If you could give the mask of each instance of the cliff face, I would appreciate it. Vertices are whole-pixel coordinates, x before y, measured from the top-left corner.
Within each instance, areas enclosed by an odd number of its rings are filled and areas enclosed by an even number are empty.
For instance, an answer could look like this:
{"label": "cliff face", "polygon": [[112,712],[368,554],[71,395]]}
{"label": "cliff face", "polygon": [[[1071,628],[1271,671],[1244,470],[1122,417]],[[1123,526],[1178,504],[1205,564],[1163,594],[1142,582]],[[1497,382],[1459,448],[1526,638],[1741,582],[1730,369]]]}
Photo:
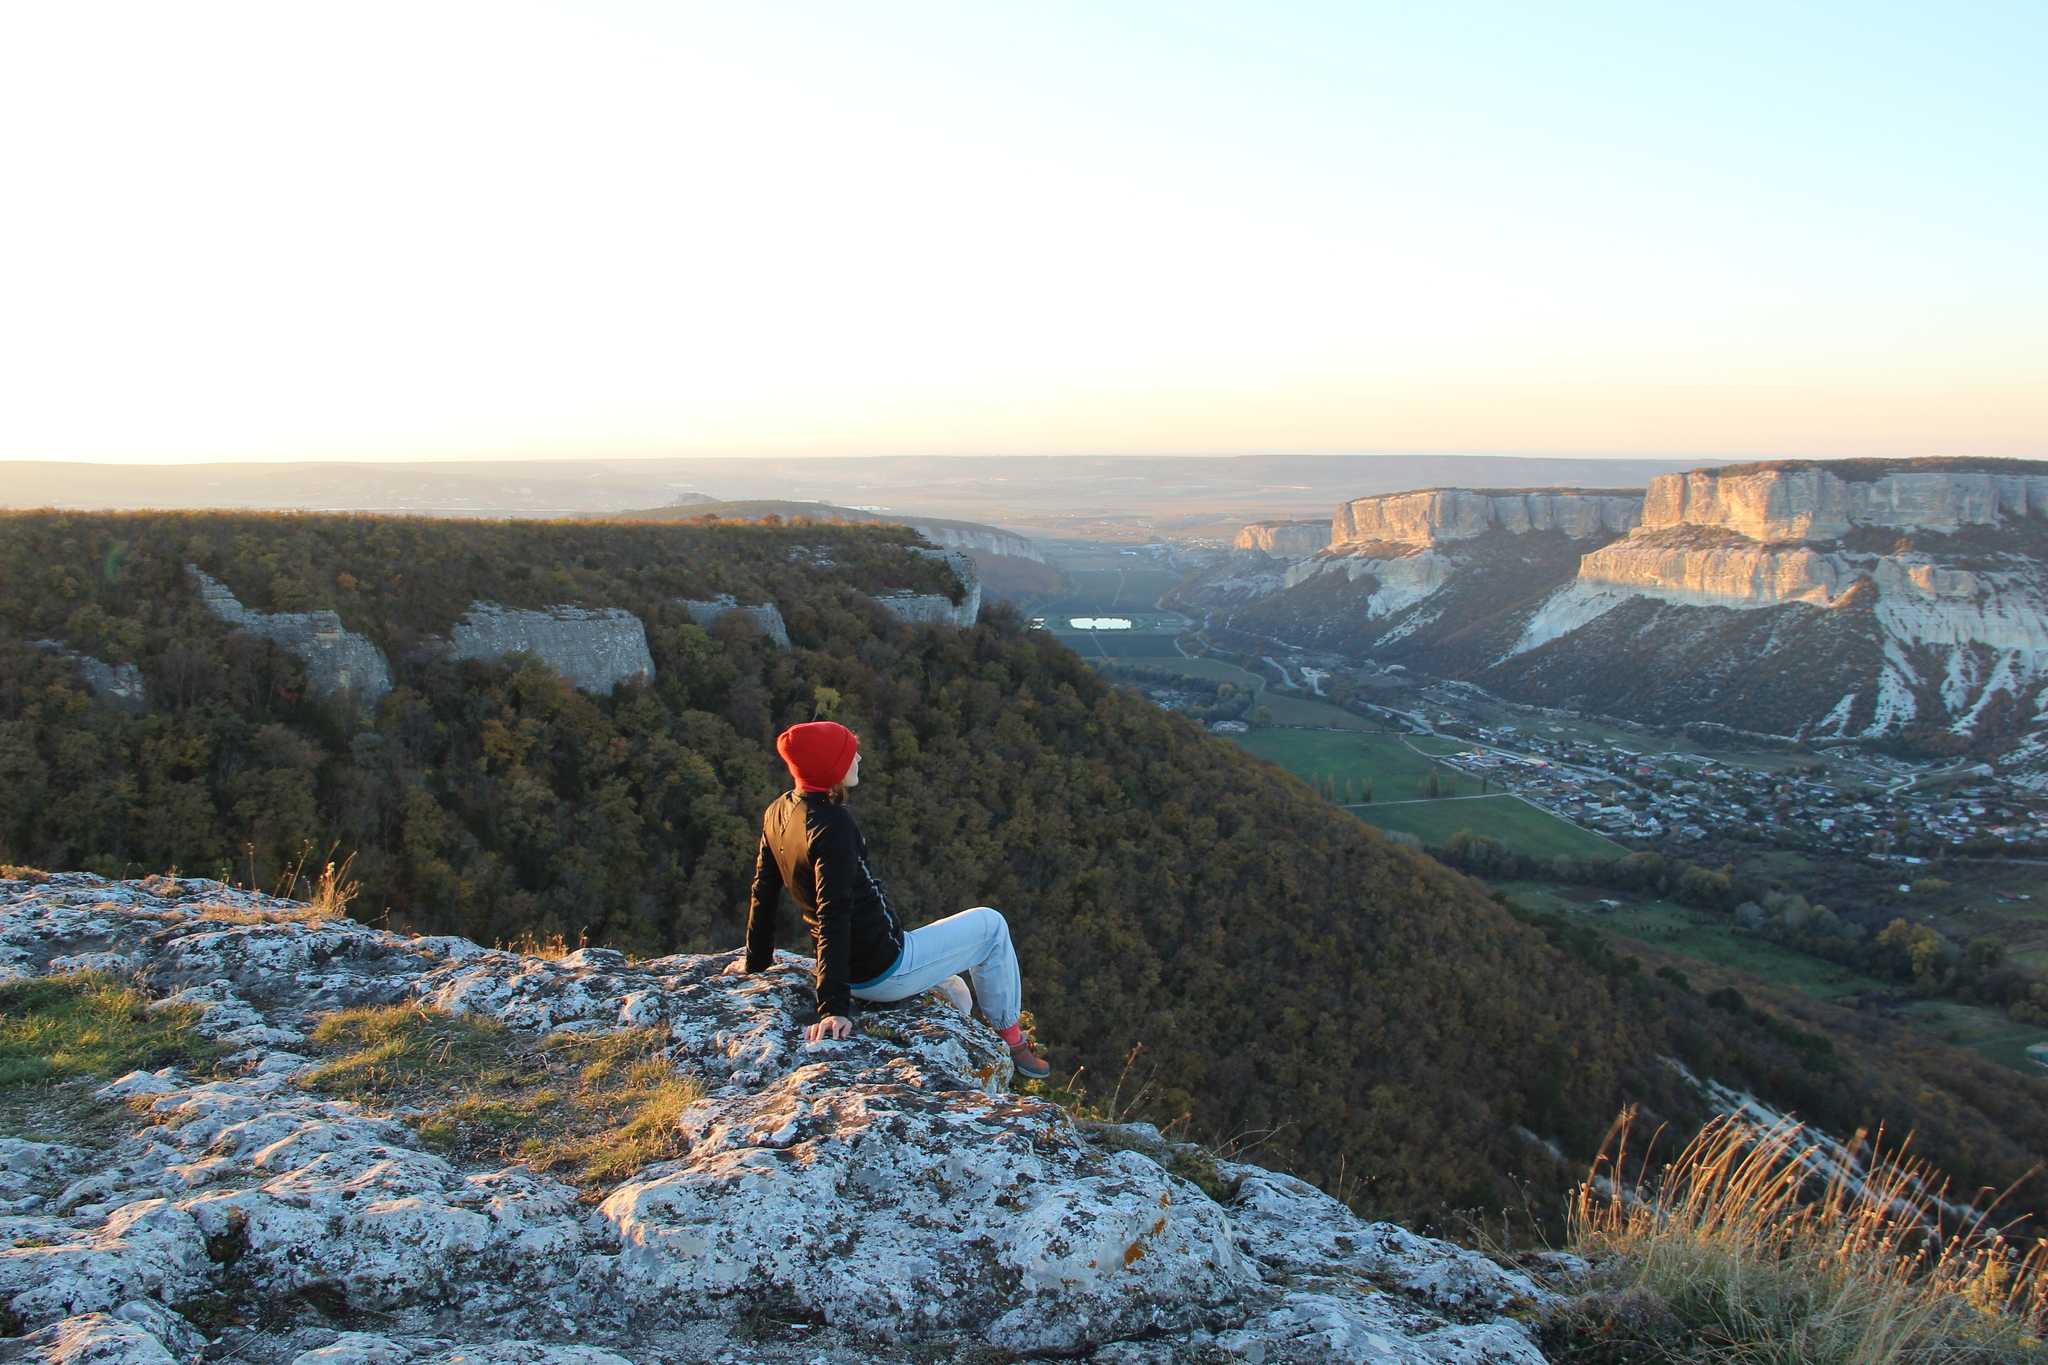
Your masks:
{"label": "cliff face", "polygon": [[[480,601],[451,629],[449,645],[456,657],[495,660],[515,651],[539,656],[579,688],[607,693],[616,682],[653,678],[654,666],[641,620],[624,610],[559,606],[540,611],[512,609]],[[346,630],[336,612],[266,613],[247,609],[225,585],[192,566],[186,567],[209,611],[242,631],[271,641],[305,661],[311,693],[323,701],[345,686],[371,709],[393,690],[393,675],[385,653],[366,637]]]}
{"label": "cliff face", "polygon": [[908,622],[952,625],[961,628],[972,626],[978,617],[982,601],[982,588],[978,571],[972,558],[962,550],[931,550],[914,548],[911,552],[944,563],[953,571],[962,588],[962,599],[957,603],[947,596],[902,592],[880,596],[876,600],[898,618]]}
{"label": "cliff face", "polygon": [[[722,976],[729,954],[633,961],[597,948],[550,960],[304,916],[305,907],[190,878],[121,883],[65,874],[0,882],[0,979],[114,971],[199,1014],[193,1033],[226,1055],[213,1071],[136,1071],[96,1090],[107,1121],[76,1147],[0,1136],[10,1250],[0,1250],[0,1297],[27,1336],[9,1357],[67,1365],[190,1365],[204,1355],[314,1365],[586,1365],[872,1359],[987,1360],[991,1351],[1119,1363],[1232,1358],[1288,1365],[1394,1361],[1414,1365],[1542,1365],[1523,1317],[1553,1297],[1523,1275],[1392,1225],[1366,1223],[1304,1182],[1250,1165],[1215,1163],[1143,1126],[1081,1126],[1058,1104],[1014,1092],[1001,1040],[937,993],[867,1017],[850,1041],[805,1044],[800,1032],[810,962],[785,954],[759,976]],[[671,1120],[681,1155],[617,1173],[596,1198],[482,1147],[427,1150],[421,1112],[320,1093],[318,1023],[339,1009],[413,1006],[492,1023],[518,1056],[638,1030],[662,1068],[700,1093]],[[801,1355],[763,1341],[764,1319],[800,1325]]]}
{"label": "cliff face", "polygon": [[993,528],[950,522],[930,522],[912,525],[914,529],[938,546],[951,549],[978,550],[990,554],[1024,559],[1038,563],[1045,563],[1044,554],[1031,539]]}
{"label": "cliff face", "polygon": [[[1457,635],[1463,652],[1496,656],[1512,642],[1524,617],[1543,595],[1570,581],[1581,555],[1624,533],[1639,522],[1641,498],[1625,491],[1435,489],[1352,500],[1336,509],[1328,546],[1286,555],[1284,567],[1269,564],[1286,543],[1273,536],[1273,550],[1240,554],[1180,589],[1181,601],[1210,612],[1210,622],[1249,637],[1404,661],[1420,645]],[[1259,527],[1248,527],[1239,540],[1258,539]],[[1512,631],[1500,624],[1506,615],[1517,617]]]}
{"label": "cliff face", "polygon": [[450,633],[456,658],[495,660],[515,651],[539,656],[577,688],[606,694],[619,682],[652,680],[655,668],[647,643],[645,627],[636,616],[623,610],[557,606],[538,611],[509,609],[494,603],[476,603]]}
{"label": "cliff face", "polygon": [[60,640],[36,641],[39,647],[53,650],[74,666],[97,700],[131,714],[142,714],[148,711],[148,692],[140,667],[131,662],[113,666],[98,658],[69,649]]}
{"label": "cliff face", "polygon": [[1872,478],[1845,478],[1827,467],[1733,471],[1706,469],[1651,478],[1641,520],[1647,530],[1682,526],[1721,527],[1756,541],[1836,539],[1860,526],[1954,531],[1963,526],[1988,525],[2048,512],[2048,476],[1966,469],[1898,472]]}
{"label": "cliff face", "polygon": [[[1653,479],[1641,528],[1584,558],[1576,578],[1533,613],[1512,654],[1548,647],[1567,656],[1590,647],[1576,632],[1627,603],[1647,601],[1691,608],[1772,613],[1772,634],[1785,639],[1818,630],[1822,617],[1858,602],[1867,608],[1871,639],[1865,665],[1830,679],[1825,696],[1759,713],[1783,733],[1811,726],[1832,734],[1888,734],[1910,725],[1939,724],[1974,735],[1980,715],[2018,712],[2032,722],[2048,663],[2048,477],[1996,468],[1948,468],[1877,472],[1849,465],[1848,476],[1824,466],[1695,471]],[[1552,672],[1583,673],[1561,663]]]}
{"label": "cliff face", "polygon": [[1257,551],[1274,558],[1297,558],[1316,553],[1330,545],[1332,537],[1332,523],[1322,521],[1270,521],[1251,524],[1241,529],[1234,542],[1233,548],[1240,551]]}
{"label": "cliff face", "polygon": [[[1575,490],[1506,494],[1446,489],[1357,500],[1338,509],[1334,545],[1290,564],[1277,583],[1195,583],[1185,595],[1244,634],[1348,651],[1481,683],[1517,700],[1581,707],[1665,723],[1702,719],[1783,734],[1890,734],[1909,727],[1945,726],[1988,743],[2001,741],[1981,724],[2033,729],[2048,677],[2048,472],[2010,462],[1922,461],[1900,466],[1861,462],[1735,467],[1656,476],[1642,499]],[[1547,533],[1562,552],[1537,551]],[[1719,652],[1744,651],[1739,666]]]}
{"label": "cliff face", "polygon": [[1565,490],[1490,490],[1436,489],[1370,497],[1341,504],[1333,518],[1332,544],[1387,542],[1418,546],[1476,538],[1496,529],[1518,535],[1536,531],[1558,531],[1575,540],[1624,533],[1639,523],[1643,512],[1643,498],[1628,492]]}
{"label": "cliff face", "polygon": [[789,649],[791,645],[785,621],[777,607],[770,602],[742,607],[731,594],[724,594],[715,599],[706,601],[685,600],[680,602],[696,624],[707,629],[729,614],[738,614],[751,624],[756,633],[766,636],[783,649]]}
{"label": "cliff face", "polygon": [[388,658],[367,637],[345,630],[338,614],[327,610],[299,613],[265,613],[247,609],[224,584],[188,564],[187,571],[208,610],[242,632],[270,641],[305,662],[310,690],[317,699],[327,699],[343,688],[351,689],[364,706],[374,708],[394,687]]}

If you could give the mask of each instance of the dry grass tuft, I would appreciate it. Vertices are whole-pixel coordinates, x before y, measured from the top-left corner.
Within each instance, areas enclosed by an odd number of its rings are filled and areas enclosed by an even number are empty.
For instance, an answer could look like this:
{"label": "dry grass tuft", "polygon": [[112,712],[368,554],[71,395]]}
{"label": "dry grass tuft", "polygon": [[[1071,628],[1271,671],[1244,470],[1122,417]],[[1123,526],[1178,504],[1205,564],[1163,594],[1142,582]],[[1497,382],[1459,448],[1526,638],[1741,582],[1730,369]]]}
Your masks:
{"label": "dry grass tuft", "polygon": [[557,933],[543,936],[528,929],[509,941],[501,941],[493,946],[502,950],[553,961],[563,959],[576,950],[568,944],[564,935]]}
{"label": "dry grass tuft", "polygon": [[323,870],[316,882],[308,907],[313,913],[312,918],[326,919],[347,917],[349,905],[360,892],[361,884],[348,876],[356,855],[352,852],[339,866],[331,860],[325,863]]}
{"label": "dry grass tuft", "polygon": [[202,919],[245,925],[316,922],[341,917],[310,904],[279,908],[260,908],[240,906],[219,902],[202,902],[179,907]]}
{"label": "dry grass tuft", "polygon": [[1926,1164],[1904,1155],[1844,1161],[1794,1123],[1765,1127],[1733,1117],[1709,1123],[1649,1189],[1621,1178],[1631,1114],[1623,1116],[1571,1210],[1575,1247],[1596,1264],[1595,1285],[1557,1325],[1550,1358],[1559,1361],[1710,1361],[1764,1365],[1950,1365],[2044,1360],[2041,1332],[2048,1319],[2041,1249],[2023,1254],[1990,1225],[1986,1206],[1958,1211]]}
{"label": "dry grass tuft", "polygon": [[520,1161],[534,1169],[559,1173],[594,1196],[647,1164],[683,1154],[677,1118],[703,1092],[696,1080],[678,1075],[663,1054],[665,1033],[655,1029],[525,1038],[492,1021],[409,1006],[348,1010],[322,1019],[312,1040],[335,1054],[303,1080],[309,1088],[326,1090],[403,1117],[429,1146],[455,1156]]}

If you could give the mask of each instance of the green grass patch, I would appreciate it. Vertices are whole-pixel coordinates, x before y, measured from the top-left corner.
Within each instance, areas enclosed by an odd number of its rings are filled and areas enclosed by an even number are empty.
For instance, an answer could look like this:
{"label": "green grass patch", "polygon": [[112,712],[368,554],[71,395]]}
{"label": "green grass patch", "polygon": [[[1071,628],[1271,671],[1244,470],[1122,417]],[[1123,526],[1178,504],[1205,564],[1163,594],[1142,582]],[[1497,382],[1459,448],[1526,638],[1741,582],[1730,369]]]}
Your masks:
{"label": "green grass patch", "polygon": [[1121,556],[1108,557],[1092,555],[1081,557],[1055,557],[1059,566],[1067,571],[1074,584],[1074,590],[1039,611],[1048,618],[1142,613],[1155,611],[1161,598],[1184,580],[1180,573],[1127,560],[1122,565],[1116,562]]}
{"label": "green grass patch", "polygon": [[311,1037],[316,1044],[340,1053],[303,1077],[302,1085],[361,1099],[373,1099],[473,1080],[488,1085],[514,1079],[512,1033],[496,1021],[407,1006],[353,1009],[322,1018]]}
{"label": "green grass patch", "polygon": [[1182,657],[1176,644],[1177,632],[1163,630],[1152,632],[1132,631],[1078,632],[1060,631],[1055,633],[1059,640],[1084,658],[1142,659],[1149,663],[1155,660],[1178,660]]}
{"label": "green grass patch", "polygon": [[[1236,742],[1254,754],[1278,762],[1291,773],[1306,781],[1321,773],[1335,777],[1340,784],[1349,779],[1355,791],[1363,781],[1372,780],[1376,800],[1398,799],[1415,795],[1419,783],[1426,778],[1433,764],[1404,748],[1395,736],[1351,730],[1260,728],[1236,737]],[[1341,715],[1333,706],[1318,708]],[[1311,704],[1292,702],[1297,707]]]}
{"label": "green grass patch", "polygon": [[[1639,901],[1607,888],[1542,882],[1498,881],[1491,885],[1534,911],[1582,916],[1585,923],[1602,931],[1746,973],[1816,998],[1835,999],[1870,991],[1897,990],[1899,986],[1736,930],[1715,914],[1659,900]],[[1900,1006],[1901,1013],[1932,1036],[1948,1044],[1968,1048],[1994,1062],[2031,1076],[2042,1076],[2044,1069],[2025,1052],[2030,1045],[2048,1042],[2048,1029],[2018,1023],[1999,1009],[1959,1004],[1951,1000],[1918,1000]],[[1622,899],[1628,902],[1616,910],[1600,905],[1602,900]]]}
{"label": "green grass patch", "polygon": [[1265,680],[1234,665],[1212,658],[1191,658],[1176,656],[1145,660],[1146,666],[1190,678],[1213,682],[1230,682],[1241,690],[1257,691],[1266,685]]}
{"label": "green grass patch", "polygon": [[1471,752],[1474,746],[1468,743],[1441,736],[1411,736],[1407,743],[1427,754],[1442,756],[1452,756]]}
{"label": "green grass patch", "polygon": [[1259,701],[1271,710],[1274,722],[1281,725],[1360,732],[1370,729],[1377,730],[1378,720],[1369,720],[1325,702],[1276,694],[1268,690]]}
{"label": "green grass patch", "polygon": [[1902,1012],[1918,1026],[1945,1042],[1973,1050],[1995,1062],[2034,1077],[2044,1076],[2044,1068],[2026,1053],[2027,1047],[2048,1041],[2048,1029],[2017,1023],[2001,1010],[1986,1007],[1962,1005],[1946,1000],[1914,1001],[1902,1007]]}
{"label": "green grass patch", "polygon": [[558,1172],[594,1195],[647,1164],[682,1154],[676,1121],[683,1108],[703,1095],[699,1083],[678,1074],[662,1054],[667,1035],[655,1029],[528,1038],[489,1020],[408,1006],[348,1010],[322,1019],[312,1041],[334,1054],[301,1082],[308,1088],[347,1096],[374,1109],[403,1111],[426,1145],[450,1155],[520,1160],[534,1169]]}
{"label": "green grass patch", "polygon": [[[1717,915],[1659,900],[1635,901],[1607,888],[1564,886],[1549,882],[1494,882],[1495,887],[1532,909],[1585,916],[1584,922],[1604,932],[1633,939],[1725,967],[1736,969],[1817,998],[1834,998],[1888,988],[1885,983],[1851,969],[1751,935],[1740,933]],[[1609,910],[1598,905],[1602,898],[1630,900],[1620,908]]]}
{"label": "green grass patch", "polygon": [[0,1088],[78,1077],[116,1078],[129,1072],[212,1059],[225,1049],[193,1033],[201,1008],[181,1005],[152,1010],[148,994],[107,973],[32,978],[0,986]]}
{"label": "green grass patch", "polygon": [[[1462,828],[1501,840],[1518,852],[1541,858],[1567,852],[1575,857],[1620,856],[1626,849],[1510,795],[1418,801],[1419,788],[1434,769],[1446,782],[1454,771],[1408,749],[1398,736],[1374,732],[1260,728],[1235,739],[1249,751],[1275,761],[1306,782],[1323,773],[1335,779],[1341,799],[1347,780],[1353,793],[1362,792],[1364,781],[1372,781],[1374,802],[1350,807],[1353,813],[1375,827],[1412,833],[1430,845],[1441,845]],[[1460,792],[1478,792],[1478,777],[1457,773]]]}
{"label": "green grass patch", "polygon": [[1410,832],[1431,846],[1441,846],[1462,828],[1503,841],[1516,852],[1535,857],[1553,857],[1561,852],[1575,857],[1619,857],[1628,850],[1509,794],[1447,800],[1387,802],[1355,807],[1353,812],[1375,827]]}

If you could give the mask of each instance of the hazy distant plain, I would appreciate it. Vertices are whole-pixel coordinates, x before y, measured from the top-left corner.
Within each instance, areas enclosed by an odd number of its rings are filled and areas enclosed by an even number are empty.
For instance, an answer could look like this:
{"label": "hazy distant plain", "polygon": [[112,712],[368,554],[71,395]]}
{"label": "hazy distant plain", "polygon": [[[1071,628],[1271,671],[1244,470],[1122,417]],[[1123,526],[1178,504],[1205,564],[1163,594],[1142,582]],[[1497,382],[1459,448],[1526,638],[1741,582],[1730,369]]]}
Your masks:
{"label": "hazy distant plain", "polygon": [[1260,518],[1328,518],[1338,501],[1422,487],[1642,486],[1651,475],[1718,461],[1469,455],[1275,455],[1254,456],[962,456],[614,459],[393,463],[228,463],[178,466],[0,461],[0,507],[120,509],[236,508],[504,517],[579,516],[666,505],[691,492],[723,499],[792,498],[915,515],[974,520],[1048,536],[1129,538],[1168,533],[1216,534]]}

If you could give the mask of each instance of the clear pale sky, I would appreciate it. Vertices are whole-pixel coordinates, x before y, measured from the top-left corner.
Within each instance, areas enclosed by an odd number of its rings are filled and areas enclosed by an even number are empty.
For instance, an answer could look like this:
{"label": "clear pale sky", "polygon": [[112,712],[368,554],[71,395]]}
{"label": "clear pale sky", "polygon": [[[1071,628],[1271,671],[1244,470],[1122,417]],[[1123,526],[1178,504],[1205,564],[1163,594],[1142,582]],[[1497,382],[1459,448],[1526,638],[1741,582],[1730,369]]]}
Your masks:
{"label": "clear pale sky", "polygon": [[225,3],[9,5],[0,19],[0,458],[147,460],[460,457],[554,454],[1467,450],[1702,455],[2048,453],[2048,4],[2008,3],[1625,2],[968,0]]}

